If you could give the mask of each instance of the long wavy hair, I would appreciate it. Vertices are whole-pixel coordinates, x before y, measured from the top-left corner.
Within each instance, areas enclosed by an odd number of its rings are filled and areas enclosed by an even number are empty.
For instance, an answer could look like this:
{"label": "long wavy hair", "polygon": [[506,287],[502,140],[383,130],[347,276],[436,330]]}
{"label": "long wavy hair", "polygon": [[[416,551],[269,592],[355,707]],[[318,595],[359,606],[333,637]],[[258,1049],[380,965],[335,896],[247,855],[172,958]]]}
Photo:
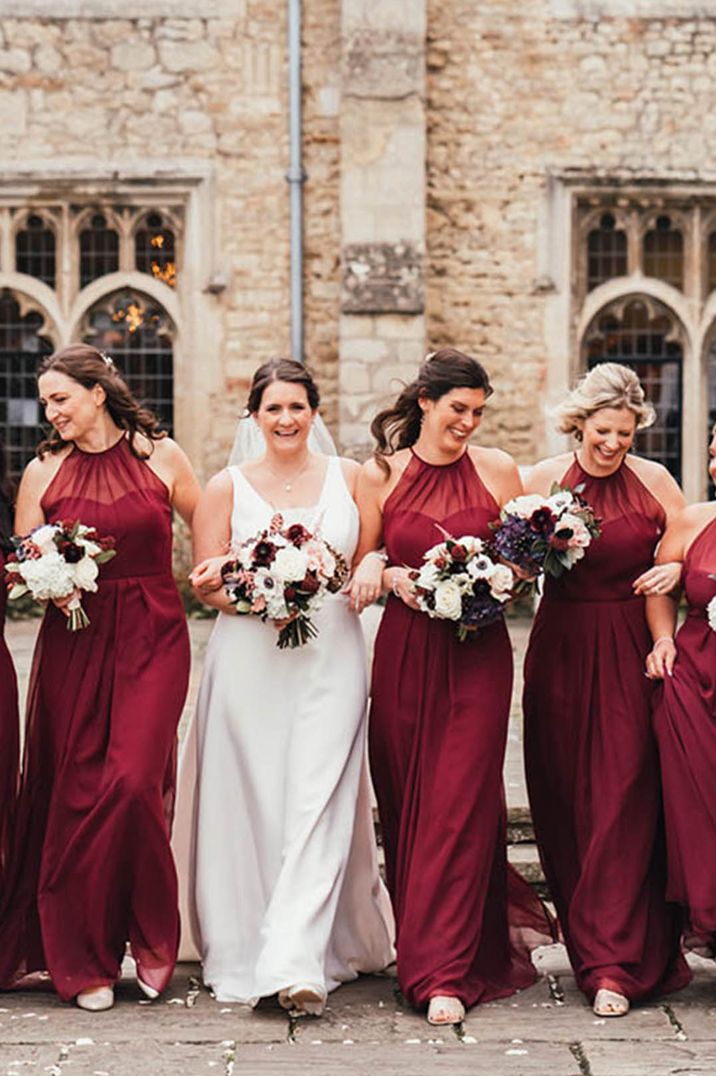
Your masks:
{"label": "long wavy hair", "polygon": [[9,476],[7,454],[4,443],[0,438],[0,549],[7,549],[9,545],[9,539],[12,532],[12,511],[14,499],[14,485]]}
{"label": "long wavy hair", "polygon": [[[142,435],[151,442],[164,438],[168,434],[159,428],[159,420],[153,412],[140,404],[134,397],[121,374],[111,359],[98,349],[90,345],[79,343],[70,345],[52,354],[40,364],[37,375],[38,379],[48,372],[53,371],[64,374],[87,389],[100,384],[106,395],[105,406],[116,427],[128,431],[128,441],[130,449],[137,458],[146,459],[148,454],[136,445],[137,435]],[[67,445],[54,428],[49,436],[38,445],[37,454],[41,459],[46,453],[55,453]]]}
{"label": "long wavy hair", "polygon": [[404,387],[394,404],[376,415],[371,425],[371,432],[376,442],[374,458],[386,475],[390,470],[385,458],[401,449],[412,446],[419,438],[422,419],[422,410],[419,404],[421,398],[436,401],[455,388],[482,389],[487,399],[493,392],[487,372],[478,360],[452,347],[444,347],[431,354],[422,364],[415,380]]}

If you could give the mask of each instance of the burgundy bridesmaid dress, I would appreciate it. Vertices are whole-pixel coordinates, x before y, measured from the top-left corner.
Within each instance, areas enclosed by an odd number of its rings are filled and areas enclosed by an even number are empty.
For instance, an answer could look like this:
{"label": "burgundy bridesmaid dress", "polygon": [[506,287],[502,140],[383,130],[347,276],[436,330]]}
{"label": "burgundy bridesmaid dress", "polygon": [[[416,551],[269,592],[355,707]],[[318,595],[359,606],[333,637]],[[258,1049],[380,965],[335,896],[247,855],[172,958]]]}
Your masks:
{"label": "burgundy bridesmaid dress", "polygon": [[654,725],[660,754],[668,853],[668,881],[667,896],[687,908],[690,930],[698,942],[704,939],[713,954],[716,929],[716,721],[716,632],[709,626],[706,608],[716,594],[716,517],[700,532],[687,551],[683,579],[689,612],[676,637],[677,657],[672,677],[667,677],[657,694],[654,715]]}
{"label": "burgundy bridesmaid dress", "polygon": [[3,875],[9,837],[11,832],[18,778],[19,744],[19,726],[17,684],[13,663],[4,638],[4,626],[7,591],[4,582],[4,555],[0,547],[0,880]]}
{"label": "burgundy bridesmaid dress", "polygon": [[644,660],[651,647],[642,598],[633,596],[632,582],[652,564],[654,550],[665,525],[664,511],[626,462],[609,477],[597,478],[585,473],[575,459],[561,482],[570,488],[583,484],[583,495],[602,522],[602,536],[592,544],[583,560],[558,580],[548,578],[532,631],[525,664],[524,714],[527,782],[536,835],[544,870],[579,987],[591,998],[602,984],[635,1000],[681,988],[690,978],[679,944],[681,917],[677,906],[666,904],[658,761],[650,720],[650,686],[644,675]]}
{"label": "burgundy bridesmaid dress", "polygon": [[[371,764],[384,837],[388,884],[396,915],[398,977],[404,997],[417,1008],[425,1007],[433,995],[455,995],[467,1006],[510,994],[536,980],[528,948],[550,940],[551,926],[537,897],[506,862],[506,817],[502,778],[513,672],[510,640],[502,620],[480,630],[474,638],[460,644],[451,622],[431,619],[390,595],[375,644],[369,736]],[[467,452],[451,465],[431,466],[414,454],[384,508],[384,540],[391,564],[419,567],[425,551],[442,540],[441,526],[456,537],[466,534],[489,537],[488,522],[498,517],[498,505],[483,484]]]}
{"label": "burgundy bridesmaid dress", "polygon": [[35,650],[28,701],[27,734],[17,824],[0,917],[0,987],[31,986],[45,971],[64,1000],[90,987],[114,984],[129,940],[141,980],[160,991],[168,984],[174,966],[179,936],[177,882],[169,841],[174,786],[177,728],[188,684],[189,642],[183,607],[171,574],[172,516],[168,490],[147,464],[133,456],[124,437],[106,452],[86,453],[76,448],[64,459],[41,504],[48,522],[77,519],[116,539],[117,555],[100,569],[98,593],[82,597],[91,626],[74,633],[67,631],[65,616],[51,604],[47,609]]}

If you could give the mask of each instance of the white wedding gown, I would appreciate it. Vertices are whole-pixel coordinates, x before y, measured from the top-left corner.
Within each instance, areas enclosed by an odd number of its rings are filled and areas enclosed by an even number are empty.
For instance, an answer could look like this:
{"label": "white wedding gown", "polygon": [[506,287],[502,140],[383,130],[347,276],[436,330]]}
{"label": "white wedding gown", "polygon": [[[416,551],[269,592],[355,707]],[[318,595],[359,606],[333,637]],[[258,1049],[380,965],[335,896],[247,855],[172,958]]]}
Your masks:
{"label": "white wedding gown", "polygon": [[[196,714],[196,736],[187,747],[196,750],[196,779],[189,901],[203,961],[204,980],[218,1000],[251,1003],[296,983],[312,983],[327,992],[360,973],[381,970],[392,960],[392,921],[387,894],[378,876],[366,762],[366,658],[360,622],[342,595],[330,595],[313,619],[320,635],[299,649],[279,651],[275,626],[255,618],[220,613],[208,646]],[[358,536],[358,514],[336,457],[329,457],[320,503],[311,508],[281,510],[284,521],[316,529],[351,562]],[[268,525],[274,512],[236,467],[229,467],[234,486],[231,539],[240,543]],[[190,772],[195,759],[184,759],[184,767]]]}

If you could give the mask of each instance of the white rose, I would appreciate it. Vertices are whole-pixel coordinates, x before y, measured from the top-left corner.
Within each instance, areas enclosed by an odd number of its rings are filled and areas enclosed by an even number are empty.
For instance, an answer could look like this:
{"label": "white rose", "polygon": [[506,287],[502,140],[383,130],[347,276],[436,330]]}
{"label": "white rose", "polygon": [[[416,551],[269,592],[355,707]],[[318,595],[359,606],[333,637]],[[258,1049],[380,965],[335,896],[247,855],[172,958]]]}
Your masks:
{"label": "white rose", "polygon": [[85,556],[71,566],[73,570],[72,572],[76,586],[81,590],[93,592],[97,590],[97,586],[96,581],[99,571],[97,563],[90,556]]}
{"label": "white rose", "polygon": [[271,569],[278,577],[287,582],[294,582],[304,580],[308,567],[308,557],[304,551],[291,545],[279,550],[276,555]]}
{"label": "white rose", "polygon": [[505,565],[498,564],[495,567],[492,574],[489,579],[490,591],[493,597],[502,602],[506,602],[510,598],[512,588],[514,584],[514,577],[512,571]]}
{"label": "white rose", "polygon": [[58,551],[54,539],[58,529],[56,525],[46,524],[37,528],[31,535],[32,540],[43,554],[47,554]]}
{"label": "white rose", "polygon": [[506,503],[502,510],[501,515],[516,515],[521,518],[530,518],[534,512],[545,508],[548,502],[542,496],[535,494],[524,494],[513,499]]}
{"label": "white rose", "polygon": [[460,588],[453,580],[449,579],[438,584],[435,589],[435,615],[440,618],[454,620],[459,620],[462,614],[462,593]]}
{"label": "white rose", "polygon": [[712,630],[716,631],[716,597],[712,598],[707,607],[707,613],[709,625]]}
{"label": "white rose", "polygon": [[475,536],[471,535],[466,535],[457,539],[456,538],[457,543],[465,549],[468,557],[481,553],[483,548],[483,544],[482,540]]}
{"label": "white rose", "polygon": [[579,545],[575,545],[560,553],[560,557],[563,558],[566,567],[570,569],[580,560],[585,556],[585,549]]}
{"label": "white rose", "polygon": [[427,550],[425,554],[425,559],[428,561],[433,561],[438,558],[448,558],[448,552],[446,542],[442,542]]}
{"label": "white rose", "polygon": [[57,550],[45,554],[41,559],[24,561],[21,565],[21,574],[35,600],[45,600],[64,597],[71,593],[74,587],[70,566],[66,563]]}

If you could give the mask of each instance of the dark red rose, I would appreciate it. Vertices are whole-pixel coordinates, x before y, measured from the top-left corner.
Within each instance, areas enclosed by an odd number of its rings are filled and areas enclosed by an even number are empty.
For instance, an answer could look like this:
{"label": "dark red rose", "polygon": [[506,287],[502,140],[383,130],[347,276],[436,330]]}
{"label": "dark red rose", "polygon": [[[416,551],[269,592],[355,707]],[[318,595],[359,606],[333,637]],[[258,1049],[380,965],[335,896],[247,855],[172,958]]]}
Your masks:
{"label": "dark red rose", "polygon": [[261,541],[256,544],[253,553],[253,562],[256,567],[267,567],[272,564],[276,553],[276,548],[273,543],[266,541]]}
{"label": "dark red rose", "polygon": [[454,561],[463,562],[467,559],[467,552],[465,548],[458,543],[455,543],[450,550],[451,556]]}
{"label": "dark red rose", "polygon": [[287,528],[285,535],[288,540],[298,548],[311,538],[310,532],[301,524],[293,524]]}

